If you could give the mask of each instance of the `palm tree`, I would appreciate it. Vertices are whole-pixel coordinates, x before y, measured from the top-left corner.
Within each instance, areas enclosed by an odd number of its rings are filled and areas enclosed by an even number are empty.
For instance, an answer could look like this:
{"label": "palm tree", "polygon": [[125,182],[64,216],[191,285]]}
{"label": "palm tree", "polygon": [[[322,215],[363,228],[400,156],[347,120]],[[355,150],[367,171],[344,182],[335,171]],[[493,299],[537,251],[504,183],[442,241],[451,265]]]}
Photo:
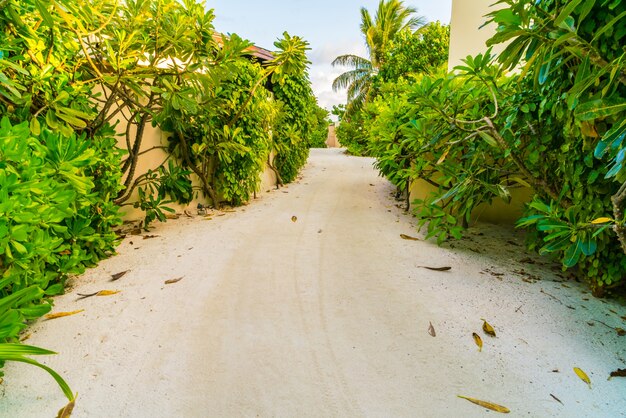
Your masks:
{"label": "palm tree", "polygon": [[418,9],[404,6],[403,0],[380,0],[375,16],[373,20],[367,8],[361,7],[361,23],[360,28],[365,40],[369,56],[369,59],[350,54],[338,56],[332,63],[333,66],[345,66],[354,68],[342,74],[333,81],[333,90],[347,89],[348,104],[347,109],[348,113],[360,109],[365,101],[372,82],[373,76],[377,73],[384,61],[384,53],[391,40],[401,31],[408,28],[416,30],[425,24],[425,18],[416,15]]}

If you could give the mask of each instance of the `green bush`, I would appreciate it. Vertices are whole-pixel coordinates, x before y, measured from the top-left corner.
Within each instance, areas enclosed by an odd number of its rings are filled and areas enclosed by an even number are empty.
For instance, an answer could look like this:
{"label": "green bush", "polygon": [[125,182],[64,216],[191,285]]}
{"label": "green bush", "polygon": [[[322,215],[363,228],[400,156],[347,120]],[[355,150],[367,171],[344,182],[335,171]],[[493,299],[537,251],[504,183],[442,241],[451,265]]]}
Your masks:
{"label": "green bush", "polygon": [[[28,323],[51,310],[51,296],[62,293],[68,275],[80,273],[113,252],[118,238],[112,230],[120,224],[119,207],[131,204],[145,211],[144,227],[156,219],[163,220],[171,202],[189,203],[194,197],[191,173],[201,180],[203,193],[217,207],[220,202],[218,194],[233,204],[243,203],[258,186],[259,176],[271,148],[269,135],[279,107],[264,87],[269,78],[277,84],[290,75],[302,76],[301,92],[310,91],[310,83],[306,77],[306,42],[286,34],[277,44],[276,59],[262,66],[250,62],[249,43],[234,35],[215,41],[214,12],[195,0],[162,0],[142,2],[51,0],[0,1],[0,368],[6,360],[39,364],[25,356],[52,352],[32,347],[11,345]],[[168,158],[156,169],[138,174],[138,157],[159,147],[141,152],[144,132],[150,124],[169,134],[171,141]],[[295,168],[303,164],[302,144],[308,144],[308,136],[292,151],[287,143],[280,151]],[[290,122],[295,126],[310,126],[310,113],[299,113]],[[47,368],[71,401],[74,395],[55,372]],[[129,126],[121,136],[115,132],[114,120],[126,120]],[[284,98],[286,107],[297,97]],[[307,104],[312,106],[311,95],[306,95]],[[140,199],[132,202],[136,190]]]}
{"label": "green bush", "polygon": [[[626,135],[626,75],[622,40],[626,33],[617,23],[626,16],[626,5],[618,1],[585,2],[575,1],[567,3],[543,1],[530,4],[515,0],[503,0],[497,3],[508,7],[494,12],[489,16],[498,26],[498,32],[489,43],[510,42],[495,64],[489,53],[467,58],[456,74],[418,77],[413,82],[382,85],[380,98],[367,108],[372,117],[369,127],[371,148],[379,158],[377,164],[382,173],[401,186],[418,178],[427,181],[437,188],[432,195],[415,203],[421,226],[428,224],[429,235],[441,241],[460,235],[476,206],[498,197],[508,200],[513,187],[531,187],[535,195],[519,225],[528,229],[530,247],[559,258],[565,268],[577,267],[580,276],[588,281],[594,294],[599,296],[624,284],[626,276],[626,241],[624,211],[626,196],[623,140]],[[508,76],[505,71],[519,66],[521,70]]]}

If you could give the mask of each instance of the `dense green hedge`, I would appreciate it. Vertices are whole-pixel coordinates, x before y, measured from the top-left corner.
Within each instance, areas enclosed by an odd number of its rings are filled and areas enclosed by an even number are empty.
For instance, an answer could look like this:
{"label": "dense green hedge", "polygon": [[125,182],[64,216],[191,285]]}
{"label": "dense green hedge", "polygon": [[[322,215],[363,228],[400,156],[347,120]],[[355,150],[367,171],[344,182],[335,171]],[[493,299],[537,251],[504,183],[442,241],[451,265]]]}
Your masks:
{"label": "dense green hedge", "polygon": [[[626,4],[618,1],[540,1],[532,3],[514,0],[501,0],[490,17],[499,27],[490,43],[510,42],[497,62],[487,53],[467,58],[454,74],[416,74],[411,81],[401,79],[382,84],[377,97],[364,110],[369,151],[378,157],[377,167],[399,187],[406,188],[417,178],[431,183],[438,191],[415,203],[415,211],[430,236],[442,241],[450,237],[460,237],[476,206],[498,197],[508,201],[512,187],[530,187],[535,195],[518,225],[529,230],[529,246],[560,260],[565,268],[576,267],[580,276],[588,281],[595,295],[601,295],[626,283],[626,241],[624,211],[626,196],[624,161],[626,128],[626,56],[622,46],[626,31],[622,22],[626,15]],[[505,73],[517,67],[518,71]]]}
{"label": "dense green hedge", "polygon": [[[259,185],[259,176],[272,150],[285,162],[285,180],[290,181],[305,162],[307,153],[302,144],[311,144],[311,115],[317,108],[307,76],[306,41],[286,34],[276,45],[275,60],[261,65],[250,56],[250,43],[235,35],[216,38],[212,11],[196,0],[156,0],[143,2],[48,0],[0,1],[0,367],[5,360],[34,362],[22,356],[29,354],[51,354],[45,350],[11,345],[28,322],[50,311],[51,296],[62,293],[67,275],[80,273],[114,251],[118,239],[113,229],[120,225],[120,208],[130,204],[145,210],[144,227],[156,219],[164,220],[170,202],[188,203],[196,195],[217,207],[224,201],[238,205],[248,200]],[[149,125],[160,128],[170,138],[167,158],[160,167],[145,173],[137,172],[144,132]],[[294,142],[277,139],[281,146],[276,147],[270,132],[282,130],[286,119],[300,138]],[[299,96],[277,91],[277,100],[265,86],[269,80],[275,85],[298,85]],[[275,127],[281,108],[297,110]],[[69,389],[53,371],[68,398],[74,399]],[[192,188],[193,175],[202,183],[199,191]],[[128,129],[114,126],[118,118],[127,122]]]}

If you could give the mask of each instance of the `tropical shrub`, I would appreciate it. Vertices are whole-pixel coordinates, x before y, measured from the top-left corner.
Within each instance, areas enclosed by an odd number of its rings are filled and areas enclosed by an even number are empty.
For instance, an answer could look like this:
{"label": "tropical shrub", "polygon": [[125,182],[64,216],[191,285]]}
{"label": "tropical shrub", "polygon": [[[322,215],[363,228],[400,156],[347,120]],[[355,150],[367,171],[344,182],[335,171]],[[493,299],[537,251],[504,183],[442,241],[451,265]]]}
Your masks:
{"label": "tropical shrub", "polygon": [[318,107],[315,102],[306,70],[292,75],[283,77],[278,84],[274,86],[274,92],[276,99],[281,105],[281,111],[276,122],[274,134],[274,148],[277,153],[274,164],[283,182],[290,182],[295,180],[300,169],[305,163],[308,157],[310,145],[314,134],[316,112]]}
{"label": "tropical shrub", "polygon": [[[528,2],[503,0],[497,3],[509,6],[490,15],[500,28],[490,43],[510,41],[496,64],[489,53],[467,58],[456,74],[420,77],[407,86],[388,89],[377,103],[371,129],[373,149],[379,157],[378,167],[397,184],[422,179],[432,184],[436,191],[430,196],[415,203],[421,226],[428,224],[429,236],[436,236],[440,242],[451,236],[458,237],[477,205],[497,197],[508,199],[511,187],[531,187],[535,195],[518,226],[530,228],[530,246],[560,259],[564,268],[577,267],[581,276],[588,280],[595,295],[600,295],[623,284],[626,276],[626,257],[620,244],[624,222],[622,192],[624,179],[622,142],[626,133],[625,117],[624,54],[620,41],[626,32],[618,23],[626,14],[626,6],[616,1]],[[508,77],[503,71],[520,68]]]}
{"label": "tropical shrub", "polygon": [[328,131],[330,123],[329,118],[329,112],[316,104],[313,106],[312,117],[312,131],[309,143],[309,148],[327,148],[326,142],[328,138]]}
{"label": "tropical shrub", "polygon": [[[8,359],[41,366],[53,375],[70,400],[74,400],[68,386],[55,372],[24,356],[51,353],[44,349],[13,345],[29,322],[51,311],[51,296],[62,293],[68,275],[80,273],[114,251],[118,238],[113,230],[121,224],[120,206],[133,205],[146,211],[145,226],[156,219],[165,220],[171,202],[189,203],[195,196],[192,174],[200,180],[202,193],[217,207],[223,199],[236,204],[246,201],[258,186],[258,175],[273,148],[270,137],[280,106],[290,106],[301,97],[285,94],[281,105],[272,100],[265,82],[283,83],[283,78],[294,75],[310,109],[314,104],[306,71],[306,42],[286,34],[277,44],[275,59],[263,66],[251,61],[249,43],[236,36],[217,35],[213,26],[213,12],[195,0],[118,1],[34,0],[14,1],[0,0],[0,368]],[[279,150],[292,171],[298,169],[307,157],[300,143],[308,145],[311,111],[299,111],[300,103],[292,106],[299,112],[288,121],[302,138],[294,151],[287,142]],[[146,153],[166,148],[169,152],[161,165],[144,173],[137,172],[139,158]],[[159,127],[170,139],[169,144],[142,151],[143,137],[148,126]]]}

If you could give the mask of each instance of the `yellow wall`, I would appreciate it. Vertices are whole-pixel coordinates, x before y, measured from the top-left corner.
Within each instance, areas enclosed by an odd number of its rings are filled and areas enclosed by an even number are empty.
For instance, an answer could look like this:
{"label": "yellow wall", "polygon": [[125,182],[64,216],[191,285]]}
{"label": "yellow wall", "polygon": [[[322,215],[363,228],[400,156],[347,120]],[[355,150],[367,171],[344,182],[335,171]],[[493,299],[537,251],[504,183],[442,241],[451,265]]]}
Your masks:
{"label": "yellow wall", "polygon": [[[496,224],[512,225],[522,216],[524,208],[524,204],[531,200],[533,192],[530,188],[521,187],[519,188],[510,188],[511,199],[510,204],[499,198],[495,198],[490,205],[482,204],[475,208],[472,214],[472,224],[478,221]],[[437,191],[437,188],[423,180],[417,180],[412,183],[410,201],[417,199],[423,199],[431,195],[432,193]]]}
{"label": "yellow wall", "polygon": [[[496,2],[493,0],[453,0],[452,4],[450,44],[448,67],[449,71],[452,71],[453,67],[462,64],[462,59],[464,59],[469,55],[473,56],[479,53],[487,51],[486,42],[495,32],[496,28],[494,24],[478,29],[487,20],[484,16],[490,11],[490,5]],[[500,44],[492,50],[496,54],[504,49]]]}

